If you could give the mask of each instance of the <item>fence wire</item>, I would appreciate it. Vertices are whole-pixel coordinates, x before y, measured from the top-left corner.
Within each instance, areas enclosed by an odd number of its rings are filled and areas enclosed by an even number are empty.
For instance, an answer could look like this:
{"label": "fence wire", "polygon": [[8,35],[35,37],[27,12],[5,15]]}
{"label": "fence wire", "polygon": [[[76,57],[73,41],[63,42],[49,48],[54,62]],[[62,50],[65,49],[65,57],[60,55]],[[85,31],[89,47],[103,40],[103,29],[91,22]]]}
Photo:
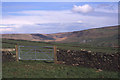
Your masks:
{"label": "fence wire", "polygon": [[53,59],[54,57],[54,51],[53,46],[39,46],[41,47],[37,46],[19,46],[18,48],[18,52],[19,60],[55,60]]}

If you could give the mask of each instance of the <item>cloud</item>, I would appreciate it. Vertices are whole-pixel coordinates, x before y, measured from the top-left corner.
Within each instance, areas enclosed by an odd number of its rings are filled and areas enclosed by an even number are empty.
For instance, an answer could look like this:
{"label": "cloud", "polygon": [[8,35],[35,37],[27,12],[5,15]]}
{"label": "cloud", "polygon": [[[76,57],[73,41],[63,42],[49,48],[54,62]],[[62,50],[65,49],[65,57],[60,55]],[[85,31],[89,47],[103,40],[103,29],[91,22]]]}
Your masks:
{"label": "cloud", "polygon": [[79,21],[81,20],[77,21],[77,23],[83,23],[83,21]]}
{"label": "cloud", "polygon": [[13,31],[13,29],[11,28],[0,28],[0,32],[2,32]]}
{"label": "cloud", "polygon": [[112,10],[104,9],[101,8],[93,10],[96,12],[109,13],[118,13],[118,9]]}
{"label": "cloud", "polygon": [[[8,13],[10,14],[6,16],[3,15],[3,17],[2,24],[5,25],[1,27],[5,27],[6,27],[6,29],[1,28],[3,29],[0,30],[4,32],[10,31],[16,33],[34,33],[38,32],[40,33],[44,33],[65,32],[63,31],[70,32],[76,30],[76,31],[79,30],[88,29],[96,27],[101,27],[105,26],[112,25],[116,24],[118,22],[117,20],[117,16],[114,14],[109,15],[109,13],[105,13],[108,15],[104,16],[100,13],[94,13],[102,16],[97,16],[88,14],[84,15],[85,14],[78,14],[74,13],[70,10],[62,10],[56,11],[40,10],[27,10],[25,11],[21,11]],[[85,7],[86,10],[84,12],[89,12],[92,10],[87,10]],[[12,27],[11,28],[7,28],[8,25],[8,27]],[[90,9],[89,7],[88,9]]]}
{"label": "cloud", "polygon": [[86,4],[82,6],[80,6],[74,5],[72,9],[72,11],[80,13],[88,13],[94,11],[93,7],[89,6],[91,5]]}
{"label": "cloud", "polygon": [[0,28],[8,28],[10,26],[7,26],[1,25]]}
{"label": "cloud", "polygon": [[15,12],[13,13],[19,14],[23,14],[20,16],[14,16],[10,15],[5,17],[6,18],[3,18],[2,24],[7,24],[5,23],[10,24],[17,24],[22,25],[26,24],[31,25],[39,23],[38,24],[54,23],[71,23],[75,22],[80,21],[82,22],[78,16],[77,18],[77,15],[72,13],[70,10],[56,11],[51,11],[37,10],[30,10],[32,11],[27,11]]}
{"label": "cloud", "polygon": [[96,7],[95,11],[97,12],[110,13],[118,13],[118,3],[100,3],[102,4],[98,4]]}

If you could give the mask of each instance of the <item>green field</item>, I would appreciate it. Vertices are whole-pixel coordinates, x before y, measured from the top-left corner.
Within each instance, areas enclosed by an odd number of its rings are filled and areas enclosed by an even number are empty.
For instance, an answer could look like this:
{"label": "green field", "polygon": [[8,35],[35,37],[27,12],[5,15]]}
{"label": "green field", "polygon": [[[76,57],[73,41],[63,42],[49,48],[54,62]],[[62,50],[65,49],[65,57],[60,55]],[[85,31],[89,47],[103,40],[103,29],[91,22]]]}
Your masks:
{"label": "green field", "polygon": [[[79,67],[75,66],[71,66],[60,64],[54,64],[52,60],[51,62],[49,61],[21,61],[17,62],[5,62],[2,64],[2,68],[3,72],[2,74],[3,78],[119,78],[118,76],[118,72],[106,71],[97,72],[96,73],[97,69],[87,68],[80,66]],[[78,50],[83,49],[90,50],[96,52],[98,51],[99,52],[113,53],[118,50],[117,49],[109,47],[96,47],[91,45],[87,45],[74,43],[67,44],[69,43],[63,43],[43,42],[24,41],[22,40],[13,40],[3,39],[2,44],[3,48],[14,48],[16,44],[20,45],[29,46],[52,46],[56,45],[58,49],[59,48],[66,49]]]}
{"label": "green field", "polygon": [[5,48],[15,48],[15,46],[16,44],[24,46],[52,46],[56,45],[58,49],[59,48],[64,49],[77,50],[84,49],[89,50],[93,52],[102,52],[109,53],[113,53],[117,52],[118,49],[117,48],[109,47],[99,47],[94,45],[88,44],[73,43],[63,43],[49,42],[42,42],[32,41],[18,40],[11,40],[13,39],[10,40],[6,39],[2,39],[2,47]]}
{"label": "green field", "polygon": [[83,67],[71,66],[59,64],[49,63],[42,61],[21,61],[17,62],[9,62],[5,63],[1,66],[3,66],[3,78],[118,78],[118,74],[117,72],[113,72],[107,71],[96,72],[97,70],[98,69],[85,68]]}

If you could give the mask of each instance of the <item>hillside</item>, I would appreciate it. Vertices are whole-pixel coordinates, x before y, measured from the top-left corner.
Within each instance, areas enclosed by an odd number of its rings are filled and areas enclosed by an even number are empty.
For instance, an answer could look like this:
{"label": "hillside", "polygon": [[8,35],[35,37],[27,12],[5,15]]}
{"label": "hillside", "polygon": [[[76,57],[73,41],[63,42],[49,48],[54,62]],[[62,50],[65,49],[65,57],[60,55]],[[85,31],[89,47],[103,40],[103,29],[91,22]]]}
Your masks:
{"label": "hillside", "polygon": [[109,26],[111,27],[107,27],[97,28],[91,29],[79,31],[69,32],[62,33],[48,34],[2,34],[2,38],[13,39],[25,40],[36,41],[54,42],[60,42],[64,43],[62,42],[66,43],[70,42],[75,43],[80,43],[91,44],[99,46],[119,46],[117,45],[118,43],[117,44],[118,38],[118,26]]}
{"label": "hillside", "polygon": [[117,26],[113,26],[111,27],[107,27],[92,29],[81,31],[76,31],[71,33],[73,34],[61,42],[77,42],[82,43],[93,44],[99,46],[117,46],[118,44],[118,27]]}

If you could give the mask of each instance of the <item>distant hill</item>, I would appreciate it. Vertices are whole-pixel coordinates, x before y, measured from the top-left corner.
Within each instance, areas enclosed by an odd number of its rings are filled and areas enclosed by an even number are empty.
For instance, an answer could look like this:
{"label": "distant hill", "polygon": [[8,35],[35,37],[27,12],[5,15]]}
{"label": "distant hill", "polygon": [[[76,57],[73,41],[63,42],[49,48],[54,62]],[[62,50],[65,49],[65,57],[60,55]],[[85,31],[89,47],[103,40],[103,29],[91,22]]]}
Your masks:
{"label": "distant hill", "polygon": [[25,40],[36,41],[54,42],[60,42],[69,43],[67,42],[72,43],[70,42],[75,43],[79,43],[90,44],[100,46],[109,46],[113,47],[118,46],[118,27],[120,27],[120,26],[109,26],[111,27],[107,27],[97,28],[91,29],[79,31],[69,32],[62,33],[50,34],[2,34],[2,38],[13,39]]}

